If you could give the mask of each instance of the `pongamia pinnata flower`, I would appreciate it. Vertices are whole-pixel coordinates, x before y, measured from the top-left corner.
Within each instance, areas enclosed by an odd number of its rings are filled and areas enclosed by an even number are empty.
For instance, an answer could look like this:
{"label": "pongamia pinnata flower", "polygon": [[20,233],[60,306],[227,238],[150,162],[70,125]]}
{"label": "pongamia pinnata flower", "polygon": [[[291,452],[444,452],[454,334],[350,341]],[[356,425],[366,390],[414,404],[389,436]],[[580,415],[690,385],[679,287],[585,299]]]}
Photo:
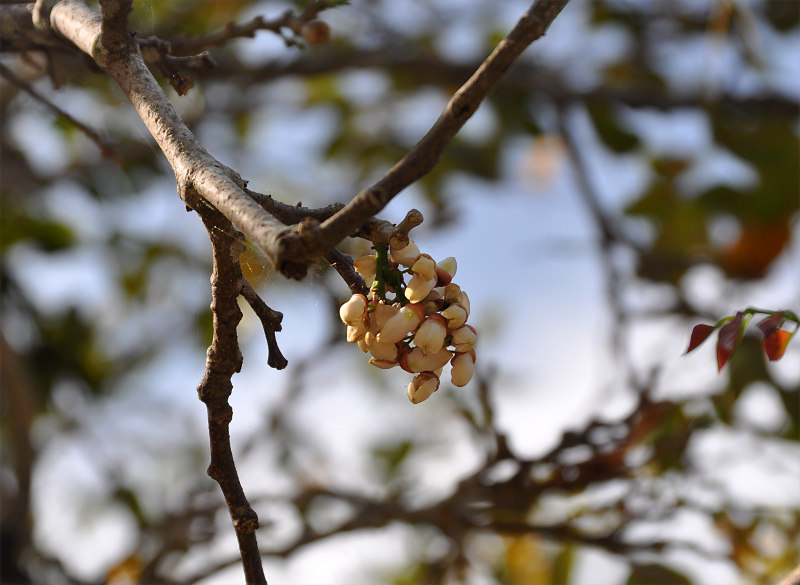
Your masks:
{"label": "pongamia pinnata flower", "polygon": [[435,374],[431,372],[423,372],[416,376],[409,385],[407,391],[408,398],[413,404],[417,404],[425,400],[439,388],[439,377]]}
{"label": "pongamia pinnata flower", "polygon": [[455,257],[448,257],[436,264],[436,272],[439,283],[445,285],[449,284],[456,273],[457,267],[457,263]]}
{"label": "pongamia pinnata flower", "polygon": [[362,256],[354,260],[354,268],[362,277],[367,278],[375,276],[377,268],[377,257],[371,254]]}
{"label": "pongamia pinnata flower", "polygon": [[443,346],[447,332],[446,321],[441,315],[435,314],[426,318],[419,327],[416,332],[413,339],[415,345],[421,349],[424,354],[430,354],[439,351]]}
{"label": "pongamia pinnata flower", "polygon": [[411,279],[405,289],[405,297],[412,303],[418,303],[426,298],[436,285],[437,282],[435,278],[428,280],[424,279],[421,275],[415,274]]}
{"label": "pongamia pinnata flower", "polygon": [[388,319],[377,335],[378,342],[393,344],[399,342],[408,334],[415,331],[425,316],[423,308],[418,305],[412,304],[408,304],[399,309],[396,314]]}
{"label": "pongamia pinnata flower", "polygon": [[475,345],[477,337],[476,329],[469,325],[463,325],[463,326],[452,331],[451,344],[457,353],[462,353],[473,349]]}
{"label": "pongamia pinnata flower", "polygon": [[366,320],[364,320],[355,325],[347,325],[347,341],[351,343],[355,343],[364,337],[368,330]]}
{"label": "pongamia pinnata flower", "polygon": [[402,248],[398,248],[393,245],[394,243],[390,246],[390,256],[393,261],[401,265],[409,267],[413,265],[416,262],[420,255],[420,251],[413,241],[409,241],[407,245]]}
{"label": "pongamia pinnata flower", "polygon": [[453,354],[450,350],[443,348],[435,353],[425,355],[419,347],[415,347],[409,352],[400,355],[400,364],[403,369],[412,373],[418,373],[427,371],[432,372],[441,368],[449,362]]}
{"label": "pongamia pinnata flower", "polygon": [[412,266],[411,269],[414,274],[420,276],[422,280],[427,281],[436,279],[436,264],[432,257],[426,254],[421,254],[417,260]]}
{"label": "pongamia pinnata flower", "polygon": [[473,375],[476,356],[473,349],[468,352],[462,353],[457,353],[453,358],[451,362],[451,380],[453,385],[457,387],[465,386],[471,379]]}
{"label": "pongamia pinnata flower", "polygon": [[398,361],[380,360],[372,356],[369,361],[370,364],[381,369],[390,369],[398,366]]}
{"label": "pongamia pinnata flower", "polygon": [[379,341],[374,333],[368,331],[365,335],[364,340],[369,351],[372,356],[380,360],[393,361],[397,360],[398,354],[398,349],[394,343],[384,343]]}
{"label": "pongamia pinnata flower", "polygon": [[367,314],[367,300],[365,296],[361,294],[354,294],[351,298],[340,307],[339,314],[341,319],[346,325],[357,326]]}
{"label": "pongamia pinnata flower", "polygon": [[459,328],[465,324],[468,314],[465,308],[459,304],[452,304],[442,311],[441,315],[447,319],[448,328],[453,329]]}

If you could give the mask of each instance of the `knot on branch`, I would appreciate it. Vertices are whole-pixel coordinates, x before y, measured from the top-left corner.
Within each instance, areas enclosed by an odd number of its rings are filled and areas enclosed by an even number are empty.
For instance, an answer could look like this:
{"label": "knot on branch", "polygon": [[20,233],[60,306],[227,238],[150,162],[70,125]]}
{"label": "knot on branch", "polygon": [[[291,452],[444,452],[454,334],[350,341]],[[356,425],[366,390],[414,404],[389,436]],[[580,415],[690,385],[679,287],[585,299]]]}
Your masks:
{"label": "knot on branch", "polygon": [[296,224],[282,229],[276,236],[278,251],[276,262],[276,268],[288,278],[300,280],[306,276],[309,265],[322,256],[320,249],[324,247],[324,243],[320,242],[319,221],[312,218],[306,218]]}

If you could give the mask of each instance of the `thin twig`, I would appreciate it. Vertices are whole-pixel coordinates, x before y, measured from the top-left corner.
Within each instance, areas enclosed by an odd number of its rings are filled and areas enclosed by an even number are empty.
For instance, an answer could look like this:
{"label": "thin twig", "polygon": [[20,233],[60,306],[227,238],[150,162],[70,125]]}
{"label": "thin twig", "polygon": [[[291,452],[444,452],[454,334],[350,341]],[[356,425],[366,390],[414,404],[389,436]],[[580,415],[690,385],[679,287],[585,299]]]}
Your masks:
{"label": "thin twig", "polygon": [[101,152],[102,156],[109,158],[118,164],[122,164],[121,158],[114,148],[101,138],[98,133],[88,126],[78,120],[55,104],[24,80],[19,77],[5,65],[0,64],[0,75],[11,83],[27,93],[34,99],[46,107],[55,114],[62,117],[78,129],[97,145]]}
{"label": "thin twig", "polygon": [[250,283],[245,278],[242,283],[241,294],[261,321],[265,334],[268,346],[268,365],[273,368],[280,370],[285,368],[288,364],[288,362],[281,352],[278,346],[275,334],[282,329],[281,323],[283,314],[270,308],[266,303],[257,293]]}
{"label": "thin twig", "polygon": [[551,23],[569,0],[542,0],[534,3],[504,40],[500,43],[473,75],[454,95],[432,128],[382,179],[357,195],[342,210],[318,225],[314,222],[305,222],[285,229],[278,239],[279,248],[276,263],[278,270],[290,277],[299,278],[304,275],[309,264],[327,252],[383,208],[401,190],[430,172],[436,165],[445,148],[512,64],[530,43],[544,35]]}

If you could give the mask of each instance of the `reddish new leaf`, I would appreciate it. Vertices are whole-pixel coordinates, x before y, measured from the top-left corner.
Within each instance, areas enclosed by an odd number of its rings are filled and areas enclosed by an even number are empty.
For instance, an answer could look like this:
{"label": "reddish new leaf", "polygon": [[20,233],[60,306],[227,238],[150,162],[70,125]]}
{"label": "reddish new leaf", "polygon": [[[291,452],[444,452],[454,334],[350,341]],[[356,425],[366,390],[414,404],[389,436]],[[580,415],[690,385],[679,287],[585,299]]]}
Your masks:
{"label": "reddish new leaf", "polygon": [[758,327],[762,332],[765,337],[770,335],[771,333],[779,328],[785,319],[784,313],[781,312],[771,316],[759,322]]}
{"label": "reddish new leaf", "polygon": [[689,345],[685,353],[688,353],[692,351],[706,340],[716,328],[714,326],[705,324],[698,324],[693,328],[690,339]]}
{"label": "reddish new leaf", "polygon": [[741,328],[743,320],[743,312],[737,312],[735,318],[723,326],[719,332],[716,351],[717,355],[718,370],[721,370],[730,358],[737,346],[741,335]]}
{"label": "reddish new leaf", "polygon": [[764,350],[769,360],[774,361],[779,359],[783,356],[789,341],[792,336],[791,332],[781,329],[773,329],[769,334],[765,334],[763,342],[764,346]]}

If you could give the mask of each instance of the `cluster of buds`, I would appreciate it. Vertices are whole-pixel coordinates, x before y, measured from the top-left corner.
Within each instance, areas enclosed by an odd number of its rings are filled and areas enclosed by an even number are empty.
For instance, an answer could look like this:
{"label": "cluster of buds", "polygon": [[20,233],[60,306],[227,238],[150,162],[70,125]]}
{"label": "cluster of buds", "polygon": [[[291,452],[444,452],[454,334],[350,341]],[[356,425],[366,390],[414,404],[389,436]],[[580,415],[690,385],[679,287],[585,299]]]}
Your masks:
{"label": "cluster of buds", "polygon": [[463,387],[471,380],[474,371],[476,330],[466,323],[470,309],[469,298],[452,279],[456,272],[456,260],[451,257],[436,263],[431,256],[421,253],[413,241],[392,239],[391,244],[375,244],[375,253],[355,259],[354,267],[372,287],[368,295],[354,294],[340,309],[340,318],[347,326],[347,341],[358,345],[362,351],[371,355],[369,362],[378,368],[389,369],[398,366],[415,375],[407,390],[409,400],[415,404],[422,402],[438,389],[443,368],[450,362],[452,385]]}

